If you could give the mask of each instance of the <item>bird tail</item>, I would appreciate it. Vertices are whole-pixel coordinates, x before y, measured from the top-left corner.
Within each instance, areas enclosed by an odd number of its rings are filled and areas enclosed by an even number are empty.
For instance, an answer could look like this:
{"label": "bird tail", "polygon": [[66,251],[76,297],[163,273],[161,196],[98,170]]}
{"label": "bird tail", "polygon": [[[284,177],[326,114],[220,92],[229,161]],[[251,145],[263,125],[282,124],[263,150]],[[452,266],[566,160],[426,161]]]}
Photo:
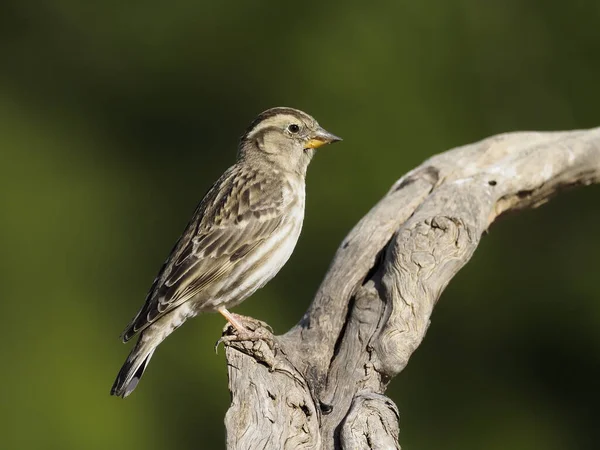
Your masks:
{"label": "bird tail", "polygon": [[135,346],[130,353],[120,371],[111,389],[111,395],[119,396],[123,398],[127,397],[137,386],[156,348],[162,340],[150,339],[146,333],[142,332]]}

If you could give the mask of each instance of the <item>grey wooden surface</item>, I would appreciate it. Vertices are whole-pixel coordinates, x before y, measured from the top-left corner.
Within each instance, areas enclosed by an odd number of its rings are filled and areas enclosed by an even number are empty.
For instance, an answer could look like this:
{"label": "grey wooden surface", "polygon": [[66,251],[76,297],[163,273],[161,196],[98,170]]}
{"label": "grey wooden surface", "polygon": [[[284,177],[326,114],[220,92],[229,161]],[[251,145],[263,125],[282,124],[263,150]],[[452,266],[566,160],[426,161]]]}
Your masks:
{"label": "grey wooden surface", "polygon": [[267,328],[259,325],[257,330],[264,338],[252,341],[231,341],[225,343],[232,403],[225,419],[227,431],[227,448],[231,450],[266,449],[398,449],[399,412],[395,404],[383,394],[391,379],[404,369],[411,355],[424,338],[432,311],[441,293],[453,277],[469,260],[488,226],[503,213],[537,206],[567,187],[600,182],[600,127],[590,130],[559,132],[522,132],[502,134],[434,156],[396,182],[389,191],[354,228],[342,242],[309,309],[296,326],[282,336],[273,336]]}

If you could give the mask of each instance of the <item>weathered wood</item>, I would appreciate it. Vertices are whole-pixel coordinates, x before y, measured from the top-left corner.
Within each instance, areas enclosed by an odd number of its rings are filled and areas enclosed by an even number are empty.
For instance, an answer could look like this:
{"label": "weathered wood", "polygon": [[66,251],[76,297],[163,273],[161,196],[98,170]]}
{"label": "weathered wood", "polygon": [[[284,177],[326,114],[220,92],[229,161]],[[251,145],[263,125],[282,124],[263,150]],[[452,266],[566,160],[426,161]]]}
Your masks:
{"label": "weathered wood", "polygon": [[343,241],[308,311],[297,325],[283,336],[275,336],[261,327],[264,338],[256,341],[229,341],[226,346],[232,405],[226,416],[228,450],[263,449],[398,449],[398,410],[392,401],[383,395],[390,380],[402,370],[424,337],[432,311],[440,295],[455,274],[469,261],[482,235],[496,218],[503,213],[538,206],[566,187],[600,182],[600,128],[590,130],[559,132],[520,132],[499,135],[434,156],[396,182],[380,202],[360,221]]}

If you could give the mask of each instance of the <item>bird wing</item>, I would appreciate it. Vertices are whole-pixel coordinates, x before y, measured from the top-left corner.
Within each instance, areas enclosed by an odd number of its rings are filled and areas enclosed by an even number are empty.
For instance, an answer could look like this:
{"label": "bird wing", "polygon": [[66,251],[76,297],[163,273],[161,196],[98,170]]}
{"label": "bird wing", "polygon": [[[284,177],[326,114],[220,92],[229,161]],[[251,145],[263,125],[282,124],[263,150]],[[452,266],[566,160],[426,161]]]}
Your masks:
{"label": "bird wing", "polygon": [[281,225],[286,209],[294,200],[290,185],[279,177],[268,176],[256,170],[242,169],[234,165],[213,185],[196,210],[192,219],[161,269],[149,292],[144,305],[122,334],[124,342],[170,311],[211,287],[228,275],[243,257],[259,246]]}

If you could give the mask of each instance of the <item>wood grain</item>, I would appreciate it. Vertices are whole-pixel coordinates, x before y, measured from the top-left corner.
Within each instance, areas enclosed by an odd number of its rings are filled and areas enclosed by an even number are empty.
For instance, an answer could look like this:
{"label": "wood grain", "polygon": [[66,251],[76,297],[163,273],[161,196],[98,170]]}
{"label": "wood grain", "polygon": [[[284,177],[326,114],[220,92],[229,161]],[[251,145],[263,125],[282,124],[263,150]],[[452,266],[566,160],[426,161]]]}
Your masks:
{"label": "wood grain", "polygon": [[263,338],[252,341],[229,341],[225,343],[232,403],[225,420],[227,431],[227,448],[231,450],[266,449],[398,449],[399,413],[394,403],[384,395],[390,380],[406,367],[411,355],[424,338],[432,311],[442,292],[457,272],[470,260],[483,234],[497,217],[505,213],[538,206],[567,187],[600,182],[600,128],[588,130],[559,132],[520,132],[498,135],[433,156],[397,181],[390,190],[353,229],[341,244],[309,309],[295,327],[282,336],[274,336],[264,327],[260,329]]}

